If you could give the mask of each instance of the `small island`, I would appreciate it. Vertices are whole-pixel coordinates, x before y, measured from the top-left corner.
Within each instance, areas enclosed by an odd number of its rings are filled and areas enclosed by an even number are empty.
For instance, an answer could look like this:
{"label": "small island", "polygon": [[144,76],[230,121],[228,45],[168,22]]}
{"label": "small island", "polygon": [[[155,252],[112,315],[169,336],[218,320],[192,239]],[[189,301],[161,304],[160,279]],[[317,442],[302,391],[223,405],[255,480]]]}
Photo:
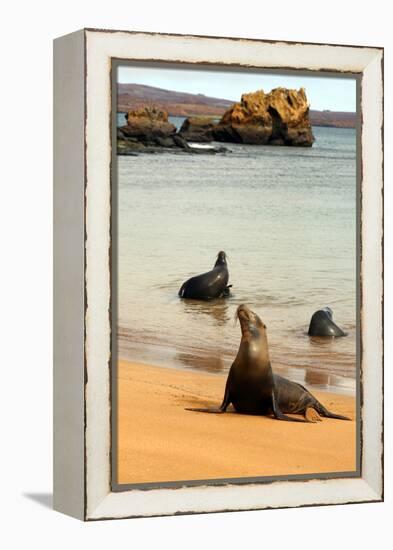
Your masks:
{"label": "small island", "polygon": [[165,149],[175,151],[198,153],[217,153],[227,151],[222,147],[190,147],[189,142],[196,143],[221,142],[260,145],[273,145],[311,147],[314,141],[309,114],[309,105],[304,88],[294,90],[280,87],[266,93],[260,90],[242,95],[240,102],[235,103],[219,118],[215,116],[197,116],[186,118],[178,132],[169,119],[168,112],[156,105],[147,105],[128,111],[125,116],[127,124],[118,129],[118,154],[131,155],[140,152],[159,152]]}
{"label": "small island", "polygon": [[225,142],[264,145],[312,146],[314,140],[309,115],[309,105],[304,88],[297,90],[282,88],[277,88],[266,94],[263,90],[250,93],[243,94],[240,102],[233,104],[224,114],[217,125],[213,119],[204,118],[199,121],[195,118],[186,120],[179,132],[181,136],[188,140],[199,141],[207,141],[211,140]]}

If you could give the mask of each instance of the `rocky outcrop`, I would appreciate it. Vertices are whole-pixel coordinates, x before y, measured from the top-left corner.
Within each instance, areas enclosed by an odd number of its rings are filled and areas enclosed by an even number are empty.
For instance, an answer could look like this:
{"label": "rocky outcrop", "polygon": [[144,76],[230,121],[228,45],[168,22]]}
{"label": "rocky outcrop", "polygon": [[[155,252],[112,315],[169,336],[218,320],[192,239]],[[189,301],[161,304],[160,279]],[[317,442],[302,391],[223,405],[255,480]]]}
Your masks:
{"label": "rocky outcrop", "polygon": [[305,91],[302,87],[299,91],[283,88],[277,88],[266,94],[261,90],[251,93],[243,94],[240,102],[236,103],[224,114],[219,123],[213,130],[214,139],[218,141],[253,144],[261,144],[307,146],[311,146],[314,140],[309,117],[309,106]]}
{"label": "rocky outcrop", "polygon": [[217,117],[191,117],[184,120],[178,134],[188,141],[195,142],[208,142],[214,140],[214,129],[216,128],[218,120]]}
{"label": "rocky outcrop", "polygon": [[222,147],[209,147],[208,149],[194,148],[189,145],[184,137],[176,133],[176,127],[170,123],[166,112],[154,106],[148,106],[128,112],[126,116],[127,124],[117,129],[117,154],[122,155],[133,156],[139,153],[158,153],[167,151],[174,152],[201,154],[212,154],[225,152],[227,150]]}
{"label": "rocky outcrop", "polygon": [[[155,152],[160,149],[175,149],[191,152],[187,142],[208,142],[213,141],[265,145],[311,146],[314,140],[309,117],[309,106],[304,88],[294,90],[283,88],[277,88],[266,94],[263,90],[242,95],[240,102],[234,104],[227,110],[219,121],[214,117],[192,117],[185,120],[179,132],[176,134],[176,128],[169,120],[167,112],[154,105],[145,106],[128,112],[126,116],[127,124],[118,129],[118,154],[131,154],[139,152]],[[205,149],[205,152],[223,152],[222,148],[212,151],[215,148]]]}
{"label": "rocky outcrop", "polygon": [[[179,147],[179,143],[176,139],[176,127],[169,121],[167,112],[162,110],[155,106],[144,106],[144,107],[129,111],[125,116],[127,125],[118,128],[117,148],[118,154],[127,155],[137,154],[139,152],[153,152],[158,148],[174,148]],[[185,140],[184,148],[188,147]]]}
{"label": "rocky outcrop", "polygon": [[124,138],[133,138],[145,144],[158,144],[162,140],[171,139],[176,132],[176,128],[173,124],[169,122],[167,112],[161,110],[154,106],[146,106],[135,110],[129,111],[126,115],[127,124],[119,129]]}

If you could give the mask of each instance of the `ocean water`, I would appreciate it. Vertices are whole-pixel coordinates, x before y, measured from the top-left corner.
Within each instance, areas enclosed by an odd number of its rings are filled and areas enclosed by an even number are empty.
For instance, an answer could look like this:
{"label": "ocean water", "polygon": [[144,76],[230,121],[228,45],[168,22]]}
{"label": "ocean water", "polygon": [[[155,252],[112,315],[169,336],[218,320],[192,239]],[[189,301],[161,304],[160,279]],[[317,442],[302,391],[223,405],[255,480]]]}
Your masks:
{"label": "ocean water", "polygon": [[[225,144],[231,151],[218,155],[160,154],[118,158],[118,354],[120,358],[185,369],[223,373],[228,370],[236,354],[240,340],[240,326],[233,321],[237,306],[244,302],[259,315],[266,324],[273,370],[311,386],[352,393],[355,388],[356,360],[356,130],[314,127],[316,142],[312,148],[295,148]],[[211,269],[219,249],[227,253],[232,294],[230,298],[207,302],[180,300],[176,293],[185,279]],[[327,305],[333,309],[335,322],[349,333],[347,337],[333,340],[310,339],[306,333],[312,312]]]}

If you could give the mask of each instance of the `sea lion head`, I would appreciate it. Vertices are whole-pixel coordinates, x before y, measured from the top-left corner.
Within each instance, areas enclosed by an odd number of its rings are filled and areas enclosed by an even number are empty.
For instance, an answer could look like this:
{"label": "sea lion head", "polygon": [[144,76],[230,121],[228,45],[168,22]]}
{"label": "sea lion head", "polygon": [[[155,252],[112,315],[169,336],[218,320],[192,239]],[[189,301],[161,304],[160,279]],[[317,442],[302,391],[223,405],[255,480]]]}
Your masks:
{"label": "sea lion head", "polygon": [[217,256],[216,263],[215,262],[215,267],[219,265],[226,265],[226,254],[224,251],[220,251]]}
{"label": "sea lion head", "polygon": [[240,323],[242,334],[242,343],[247,345],[248,352],[259,357],[264,363],[268,364],[270,361],[269,356],[266,326],[257,314],[252,311],[249,307],[244,304],[238,306],[236,313]]}
{"label": "sea lion head", "polygon": [[259,316],[255,313],[245,304],[242,304],[238,306],[236,314],[239,320],[243,334],[245,332],[249,332],[253,335],[257,336],[258,335],[266,330],[266,325],[262,321]]}
{"label": "sea lion head", "polygon": [[333,320],[333,310],[327,306],[323,308],[318,310],[312,315],[309,326],[308,332],[309,336],[326,337],[339,337],[348,335],[338,326],[337,326]]}
{"label": "sea lion head", "polygon": [[326,306],[320,311],[323,311],[328,315],[331,320],[333,319],[333,311],[330,307]]}

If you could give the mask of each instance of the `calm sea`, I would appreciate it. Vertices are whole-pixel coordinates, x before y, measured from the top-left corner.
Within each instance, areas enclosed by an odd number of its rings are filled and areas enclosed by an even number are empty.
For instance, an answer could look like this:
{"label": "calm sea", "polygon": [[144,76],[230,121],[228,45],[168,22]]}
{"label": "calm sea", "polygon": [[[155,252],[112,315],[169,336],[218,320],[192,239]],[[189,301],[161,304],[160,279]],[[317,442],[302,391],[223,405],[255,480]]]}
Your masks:
{"label": "calm sea", "polygon": [[[294,148],[224,144],[231,152],[218,155],[157,154],[118,158],[118,357],[159,365],[217,373],[226,372],[234,359],[240,342],[240,327],[233,322],[237,306],[244,302],[259,314],[267,326],[273,369],[295,380],[324,389],[333,389],[351,393],[355,390],[356,347],[356,134],[354,129],[313,128],[316,141],[312,148]],[[218,250],[227,252],[232,295],[229,299],[210,302],[182,301],[176,296],[181,283],[191,276],[212,269]],[[312,312],[327,305],[333,309],[335,322],[350,334],[344,338],[326,341],[308,338],[307,330]],[[175,119],[178,126],[183,119]]]}

